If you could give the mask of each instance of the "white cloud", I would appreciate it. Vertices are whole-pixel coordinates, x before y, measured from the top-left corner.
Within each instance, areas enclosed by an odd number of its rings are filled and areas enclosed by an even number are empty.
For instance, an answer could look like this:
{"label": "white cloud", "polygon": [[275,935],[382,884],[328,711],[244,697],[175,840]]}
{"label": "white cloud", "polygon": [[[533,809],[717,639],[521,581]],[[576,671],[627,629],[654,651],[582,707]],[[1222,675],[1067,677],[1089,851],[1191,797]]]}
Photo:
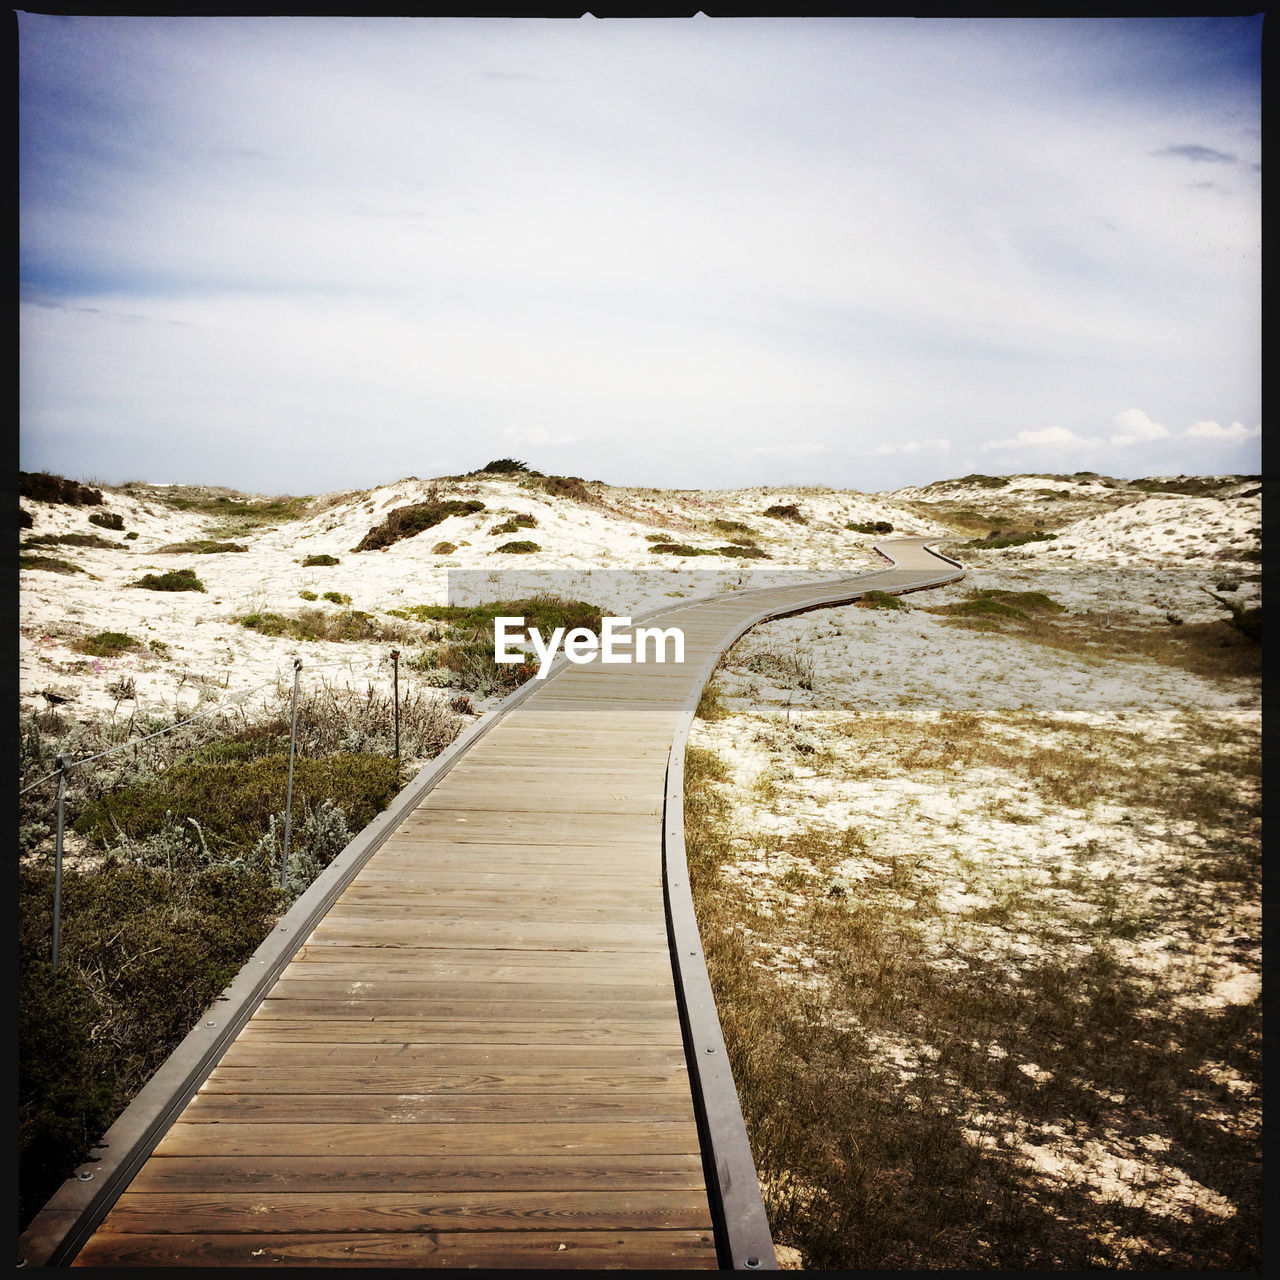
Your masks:
{"label": "white cloud", "polygon": [[901,444],[882,444],[870,451],[872,456],[885,456],[922,453],[941,454],[948,454],[951,446],[949,439],[940,437],[929,437],[922,440],[909,440]]}
{"label": "white cloud", "polygon": [[1228,426],[1224,426],[1216,421],[1197,421],[1184,433],[1187,437],[1208,439],[1238,441],[1250,438],[1258,437],[1262,434],[1260,424],[1247,429],[1240,421],[1233,422]]}
{"label": "white cloud", "polygon": [[1142,409],[1133,408],[1123,411],[1115,416],[1115,423],[1121,430],[1111,436],[1110,440],[1113,445],[1124,445],[1144,441],[1151,441],[1166,437],[1170,434],[1167,428],[1151,419]]}
{"label": "white cloud", "polygon": [[1052,425],[1041,429],[1019,431],[1013,438],[987,442],[981,446],[984,451],[1005,450],[1060,449],[1070,447],[1094,448],[1101,442],[1095,437],[1082,437],[1068,429],[1057,425]]}

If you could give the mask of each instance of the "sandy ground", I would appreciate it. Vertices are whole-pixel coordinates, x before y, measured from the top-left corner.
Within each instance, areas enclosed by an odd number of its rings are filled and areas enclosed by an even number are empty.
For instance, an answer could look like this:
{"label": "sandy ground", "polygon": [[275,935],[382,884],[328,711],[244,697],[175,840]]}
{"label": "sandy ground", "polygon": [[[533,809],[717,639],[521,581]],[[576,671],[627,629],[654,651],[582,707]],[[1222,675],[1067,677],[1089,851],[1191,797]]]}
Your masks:
{"label": "sandy ground", "polygon": [[[486,510],[456,517],[381,551],[352,552],[361,537],[395,507],[424,500],[433,485],[411,478],[373,490],[317,497],[307,518],[230,537],[247,551],[209,554],[164,554],[162,546],[210,536],[214,520],[164,506],[164,487],[105,492],[103,507],[73,507],[21,500],[35,525],[24,537],[90,532],[118,544],[111,549],[60,546],[29,549],[75,563],[83,574],[30,570],[21,573],[19,687],[24,710],[41,709],[45,690],[68,701],[64,709],[79,717],[118,710],[120,677],[133,678],[137,711],[166,714],[240,696],[291,674],[295,655],[310,676],[323,664],[331,679],[389,680],[388,645],[307,643],[260,635],[239,625],[239,618],[268,609],[283,613],[308,605],[299,592],[337,592],[370,614],[449,599],[451,575],[459,590],[511,599],[540,587],[583,598],[612,612],[638,614],[683,598],[772,583],[801,574],[819,579],[879,566],[870,535],[847,530],[847,522],[889,522],[897,534],[946,534],[946,525],[930,517],[928,504],[1002,506],[1081,516],[1060,530],[1058,540],[968,558],[1014,578],[1023,565],[1058,569],[1068,580],[1086,566],[1096,571],[1058,589],[1091,607],[1115,606],[1141,613],[1180,611],[1188,620],[1222,614],[1203,589],[1257,567],[1223,557],[1257,544],[1261,500],[1244,481],[1220,498],[1152,497],[1095,483],[1019,477],[998,493],[957,483],[874,495],[816,489],[754,489],[706,493],[604,488],[590,505],[493,478],[438,484],[441,496],[479,499]],[[731,536],[710,526],[716,519],[746,524],[769,560],[655,555],[649,540],[661,536],[700,547],[723,546]],[[75,639],[102,631],[123,631],[149,647],[117,658],[87,659],[70,648]],[[124,589],[141,574],[193,568],[206,587],[205,593]],[[503,537],[488,531],[515,512],[534,517],[537,526]],[[542,549],[529,557],[500,554],[495,548],[513,537],[532,540]],[[114,533],[88,523],[93,510],[119,514],[125,532]],[[807,524],[762,515],[778,504],[798,504]],[[305,556],[334,555],[338,565],[303,568]],[[1232,598],[1246,601],[1258,591],[1246,581]],[[1121,581],[1137,566],[1148,569],[1139,583]],[[1041,492],[1048,484],[1068,496],[1050,501]],[[457,549],[445,556],[432,550],[447,542]]]}
{"label": "sandy ground", "polygon": [[[1222,750],[1247,763],[1260,748],[1261,699],[1255,678],[1209,678],[1172,666],[1058,650],[1005,634],[963,630],[928,609],[983,587],[1044,591],[1075,615],[1108,616],[1117,627],[1167,627],[1170,612],[1194,623],[1223,615],[1208,594],[1224,576],[1218,559],[1151,566],[1127,561],[1130,524],[1147,517],[1176,547],[1230,539],[1251,516],[1196,502],[1160,500],[1081,520],[1060,542],[984,555],[963,583],[906,598],[902,612],[845,607],[768,623],[738,642],[715,681],[729,717],[696,722],[690,745],[712,750],[727,767],[737,855],[725,873],[767,917],[802,917],[808,897],[858,894],[904,866],[911,870],[895,908],[908,911],[921,902],[932,963],[941,971],[996,957],[1009,975],[1048,957],[1087,956],[1097,944],[1098,885],[1114,883],[1123,910],[1146,922],[1136,937],[1108,939],[1124,972],[1147,986],[1153,1011],[1210,1009],[1253,1001],[1260,995],[1261,905],[1249,887],[1210,883],[1170,889],[1167,871],[1233,834],[1209,820],[1182,819],[1162,791],[1119,799],[1104,781],[1110,772],[1157,763],[1193,776],[1221,768]],[[1078,1125],[1031,1125],[977,1097],[965,1130],[974,1143],[1017,1152],[1045,1180],[1075,1183],[1100,1205],[1128,1199],[1158,1214],[1231,1216],[1236,1207],[1162,1158],[1169,1138],[1118,1126],[1082,1134]],[[1075,751],[1084,740],[1099,762],[1097,793],[1053,804],[1019,773],[1017,761],[1066,741]],[[1255,1083],[1211,1061],[1204,1064],[1205,1112],[1233,1134],[1256,1132],[1262,1123]],[[798,987],[824,992],[824,958],[786,931],[753,937],[758,963]],[[783,848],[788,837],[816,829],[833,835],[856,830],[860,849],[834,867],[819,868]],[[930,1049],[907,1034],[879,1036],[875,1051],[910,1084]],[[995,768],[929,750],[967,733],[1006,747],[1010,765]],[[1083,528],[1113,536],[1113,563],[1102,567],[1097,543],[1075,562],[1069,551]],[[1209,1101],[1209,1091],[1225,1085],[1235,1102],[1227,1109]],[[1193,527],[1165,535],[1176,509]],[[1231,596],[1257,600],[1257,582],[1238,587]],[[1018,1064],[1033,1080],[1045,1078],[1039,1062]],[[1118,1239],[1117,1258],[1141,1243]],[[999,923],[972,923],[999,909]],[[1257,776],[1235,784],[1257,790]],[[904,743],[915,757],[898,759]]]}

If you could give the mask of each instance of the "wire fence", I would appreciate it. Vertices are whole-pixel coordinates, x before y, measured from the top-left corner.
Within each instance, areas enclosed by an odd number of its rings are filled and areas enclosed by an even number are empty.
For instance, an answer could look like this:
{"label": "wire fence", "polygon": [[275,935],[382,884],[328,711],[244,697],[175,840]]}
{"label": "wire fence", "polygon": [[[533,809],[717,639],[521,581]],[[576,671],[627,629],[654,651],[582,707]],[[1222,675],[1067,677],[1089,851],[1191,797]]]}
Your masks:
{"label": "wire fence", "polygon": [[[55,973],[59,965],[62,889],[65,842],[67,785],[71,772],[125,750],[136,750],[148,742],[172,737],[175,733],[240,709],[263,690],[281,689],[287,675],[279,671],[274,677],[235,695],[229,702],[221,702],[184,719],[136,737],[129,736],[103,749],[76,757],[62,751],[55,756],[55,768],[19,789],[19,798],[56,780],[53,912],[51,966]],[[283,891],[287,885],[291,837],[295,762],[298,752],[298,711],[303,659],[293,658],[289,716],[289,760],[283,812],[283,834],[279,884]],[[390,754],[399,761],[401,752],[401,709],[399,649],[389,651],[393,731]],[[352,675],[358,674],[350,661],[312,664],[307,668],[310,673],[342,668]],[[371,700],[374,679],[387,680],[379,661],[376,677],[370,673],[375,669],[367,666],[359,675],[367,682]],[[229,725],[223,737],[232,733]]]}

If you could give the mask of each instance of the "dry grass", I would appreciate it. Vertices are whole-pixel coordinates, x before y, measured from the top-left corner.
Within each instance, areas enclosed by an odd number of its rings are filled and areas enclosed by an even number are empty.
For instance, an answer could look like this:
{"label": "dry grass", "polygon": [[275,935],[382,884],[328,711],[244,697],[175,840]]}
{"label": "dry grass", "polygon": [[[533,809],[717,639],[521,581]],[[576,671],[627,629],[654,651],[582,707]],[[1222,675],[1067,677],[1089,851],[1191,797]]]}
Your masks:
{"label": "dry grass", "polygon": [[852,714],[807,712],[824,750],[800,751],[801,725],[736,714],[698,726],[686,765],[686,837],[703,941],[776,1241],[799,1250],[808,1269],[1259,1268],[1261,1024],[1257,991],[1260,873],[1259,739],[1256,729],[1190,715],[1152,727],[1086,722],[1049,712]]}

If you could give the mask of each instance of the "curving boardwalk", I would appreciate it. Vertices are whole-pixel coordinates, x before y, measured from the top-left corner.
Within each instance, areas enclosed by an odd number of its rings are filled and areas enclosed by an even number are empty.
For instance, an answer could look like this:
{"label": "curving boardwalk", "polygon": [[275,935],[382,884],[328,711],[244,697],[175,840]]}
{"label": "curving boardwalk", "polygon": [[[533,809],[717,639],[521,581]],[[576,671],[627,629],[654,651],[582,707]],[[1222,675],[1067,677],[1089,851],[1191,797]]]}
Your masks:
{"label": "curving boardwalk", "polygon": [[[916,540],[887,543],[896,567],[836,582],[728,595],[663,611],[660,624],[685,630],[684,665],[565,666],[496,721],[395,824],[299,944],[184,1108],[175,1103],[162,1135],[73,1257],[38,1256],[52,1217],[33,1223],[29,1254],[81,1266],[409,1266],[697,1268],[775,1265],[745,1145],[735,1098],[708,1101],[699,1054],[714,1054],[719,1025],[702,1051],[698,1021],[716,1020],[688,983],[705,980],[684,885],[679,814],[668,814],[668,759],[718,653],[756,620],[853,598],[869,589],[906,592],[961,576]],[[730,1237],[741,1214],[756,1222],[750,1258],[744,1263]],[[59,1231],[77,1215],[73,1186],[60,1210]]]}

